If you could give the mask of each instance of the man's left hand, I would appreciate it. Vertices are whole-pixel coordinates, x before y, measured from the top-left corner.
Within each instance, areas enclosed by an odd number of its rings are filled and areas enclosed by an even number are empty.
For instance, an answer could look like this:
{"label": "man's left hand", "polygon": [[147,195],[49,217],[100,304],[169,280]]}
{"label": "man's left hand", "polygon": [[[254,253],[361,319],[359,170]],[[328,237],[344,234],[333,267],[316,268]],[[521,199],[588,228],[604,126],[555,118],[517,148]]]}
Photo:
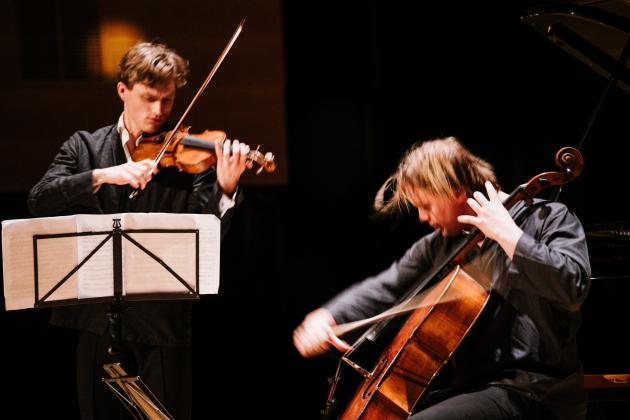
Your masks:
{"label": "man's left hand", "polygon": [[222,142],[215,141],[215,150],[217,157],[217,181],[224,194],[230,197],[234,196],[240,177],[245,170],[252,167],[252,162],[247,159],[250,148],[247,144],[239,142],[239,140],[230,140],[228,139]]}

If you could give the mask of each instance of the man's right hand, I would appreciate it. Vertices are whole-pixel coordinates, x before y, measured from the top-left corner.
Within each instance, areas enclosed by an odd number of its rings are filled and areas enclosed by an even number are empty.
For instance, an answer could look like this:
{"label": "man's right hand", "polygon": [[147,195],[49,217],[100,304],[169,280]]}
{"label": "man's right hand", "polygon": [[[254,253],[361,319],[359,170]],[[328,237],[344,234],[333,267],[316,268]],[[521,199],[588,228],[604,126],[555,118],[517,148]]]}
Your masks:
{"label": "man's right hand", "polygon": [[303,357],[310,357],[324,353],[332,345],[340,351],[345,352],[352,347],[348,343],[338,338],[334,333],[331,326],[337,325],[332,315],[327,309],[320,308],[307,315],[302,323],[294,330],[293,337],[293,342],[296,348]]}
{"label": "man's right hand", "polygon": [[95,192],[102,184],[129,185],[136,189],[144,189],[147,183],[157,171],[157,167],[152,169],[153,161],[150,159],[146,159],[136,162],[131,161],[121,165],[105,168],[95,169],[92,173],[92,185]]}

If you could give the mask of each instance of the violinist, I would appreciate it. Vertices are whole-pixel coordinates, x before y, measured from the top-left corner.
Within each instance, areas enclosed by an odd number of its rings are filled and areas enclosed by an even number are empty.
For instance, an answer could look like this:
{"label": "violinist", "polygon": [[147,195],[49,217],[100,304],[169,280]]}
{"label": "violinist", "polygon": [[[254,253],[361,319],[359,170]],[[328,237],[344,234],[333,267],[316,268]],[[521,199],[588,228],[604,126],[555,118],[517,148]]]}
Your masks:
{"label": "violinist", "polygon": [[577,355],[576,336],[580,322],[580,310],[589,288],[590,267],[583,228],[574,213],[561,203],[537,199],[528,207],[521,201],[508,210],[502,205],[507,195],[500,190],[491,165],[468,151],[456,138],[450,137],[414,145],[403,157],[396,171],[382,187],[375,201],[376,209],[385,213],[413,206],[420,221],[428,223],[434,230],[414,243],[402,257],[382,272],[355,284],[306,316],[293,333],[294,346],[305,357],[313,357],[333,347],[344,352],[350,349],[349,344],[333,332],[334,325],[371,317],[386,310],[425,274],[448,257],[458,239],[476,226],[485,237],[472,250],[479,272],[486,275],[492,290],[488,304],[439,375],[434,384],[418,403],[409,418],[414,420],[495,419],[584,419],[586,414],[586,402],[581,365]]}
{"label": "violinist", "polygon": [[[241,200],[238,184],[241,175],[248,166],[247,155],[250,147],[236,140],[226,140],[215,145],[216,165],[203,172],[191,174],[171,166],[160,170],[151,159],[133,160],[134,152],[142,136],[152,135],[171,128],[169,120],[178,88],[186,83],[189,63],[164,44],[142,42],[128,50],[119,63],[116,89],[124,107],[114,123],[91,132],[78,130],[63,144],[43,177],[30,191],[27,203],[34,217],[44,217],[80,213],[103,214],[127,212],[208,213],[220,217],[222,235],[226,232],[235,204]],[[192,402],[191,325],[192,302],[186,300],[137,302],[122,312],[122,336],[126,370],[132,375],[139,375],[172,416],[177,419],[190,419]],[[105,303],[53,309],[51,324],[78,330],[77,365],[78,397],[81,419],[106,419],[119,418],[125,409],[101,381],[109,341]],[[138,188],[141,193],[130,199],[130,193]]]}

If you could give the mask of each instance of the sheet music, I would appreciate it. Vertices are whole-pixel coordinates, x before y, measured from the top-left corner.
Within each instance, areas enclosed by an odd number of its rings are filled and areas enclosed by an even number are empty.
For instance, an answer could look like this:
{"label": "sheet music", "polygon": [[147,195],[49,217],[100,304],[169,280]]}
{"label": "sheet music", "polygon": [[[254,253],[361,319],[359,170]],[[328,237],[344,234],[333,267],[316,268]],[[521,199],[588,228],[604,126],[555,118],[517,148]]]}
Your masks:
{"label": "sheet music", "polygon": [[[218,294],[220,265],[220,220],[213,215],[152,213],[156,217],[152,222],[152,229],[199,229],[199,294]],[[129,233],[130,236],[148,249],[173,269],[186,283],[195,288],[196,279],[195,272],[196,262],[194,233],[168,233],[164,234],[148,233]],[[123,241],[123,252],[126,257],[124,275],[126,293],[139,293],[143,290],[154,292],[186,292],[186,288],[168,271],[130,242]],[[127,213],[124,220],[125,229],[140,229],[144,222],[142,213]],[[156,282],[156,268],[158,272],[160,281]]]}
{"label": "sheet music", "polygon": [[[78,263],[76,248],[76,242],[71,238],[59,238],[53,239],[40,240],[38,248],[38,277],[39,289],[38,296],[40,299],[47,295]],[[66,280],[62,286],[55,290],[48,299],[53,300],[72,299],[76,297],[76,290],[79,279],[78,273],[74,273],[70,278]],[[29,269],[34,270],[34,266],[32,264]],[[31,298],[31,306],[34,302],[34,298]],[[32,283],[34,288],[34,279],[29,283]]]}
{"label": "sheet music", "polygon": [[[212,215],[152,213],[124,213],[112,215],[79,215],[2,221],[3,266],[5,305],[7,310],[20,309],[34,307],[35,299],[33,248],[33,235],[82,232],[111,232],[114,218],[121,218],[121,229],[199,229],[199,294],[217,293],[219,285],[220,235],[220,220]],[[40,299],[63,278],[101,242],[106,238],[108,234],[42,239],[37,240],[39,292]],[[123,237],[122,241],[123,263],[123,290],[125,294],[170,293],[188,293],[187,289],[169,272],[161,265]],[[101,297],[106,298],[113,295],[113,248],[111,237],[83,266],[49,297],[47,301]],[[194,289],[196,285],[195,233],[127,233],[133,238],[167,264]]]}
{"label": "sheet music", "polygon": [[[33,234],[55,234],[75,231],[75,225],[74,216],[65,216],[56,218],[55,224],[42,219],[19,219],[2,221],[3,279],[6,310],[20,309],[34,306],[35,295],[34,274]],[[50,242],[43,244],[47,255],[39,254],[40,297],[49,291],[53,284],[55,284],[76,265],[76,254],[73,241],[62,241],[60,245],[52,247]],[[57,299],[73,298],[77,282],[76,274],[54,293]]]}
{"label": "sheet music", "polygon": [[[78,299],[97,297],[112,296],[114,292],[113,283],[114,276],[113,271],[113,243],[111,239],[101,247],[97,253],[93,255],[79,271],[78,295]],[[121,214],[113,214],[106,217],[102,215],[79,215],[76,219],[76,232],[111,232],[113,227],[113,219],[120,219],[124,216]],[[80,236],[76,238],[78,257],[79,262],[83,260],[93,249],[107,237],[107,233],[102,235],[86,236]],[[123,256],[123,266],[124,264],[124,254]]]}
{"label": "sheet music", "polygon": [[199,275],[200,279],[199,294],[217,294],[219,287],[220,259],[220,241],[221,237],[220,228],[220,221],[216,217],[212,218],[205,217],[206,215],[193,214],[198,228],[200,232],[199,236],[200,250],[199,269],[200,271]]}

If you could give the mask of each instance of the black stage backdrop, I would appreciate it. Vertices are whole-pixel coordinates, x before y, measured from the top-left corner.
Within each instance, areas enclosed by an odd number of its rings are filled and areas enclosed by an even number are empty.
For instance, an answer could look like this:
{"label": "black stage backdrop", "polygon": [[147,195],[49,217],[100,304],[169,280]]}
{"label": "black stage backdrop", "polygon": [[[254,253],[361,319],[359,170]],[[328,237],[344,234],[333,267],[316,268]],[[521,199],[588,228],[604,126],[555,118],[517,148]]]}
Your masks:
{"label": "black stage backdrop", "polygon": [[[298,355],[291,344],[291,332],[305,314],[348,285],[391,264],[425,230],[411,216],[382,222],[371,219],[371,199],[383,180],[393,171],[401,154],[414,142],[436,136],[457,135],[475,152],[494,163],[505,191],[509,191],[539,172],[554,169],[553,156],[560,146],[576,146],[606,81],[520,21],[523,11],[535,2],[517,1],[460,2],[334,1],[303,2],[285,1],[282,5],[284,53],[287,179],[275,185],[245,185],[246,201],[239,207],[222,250],[220,293],[197,301],[194,316],[194,353],[195,361],[194,418],[238,418],[260,413],[269,418],[316,419],[328,392],[326,378],[335,372],[336,354],[305,360]],[[2,354],[5,410],[29,418],[49,416],[76,418],[73,333],[46,325],[47,310],[27,310],[0,314],[3,336]],[[627,180],[629,95],[613,88],[584,146],[585,169],[580,177],[566,187],[559,198],[574,209],[585,225],[627,221],[627,210],[618,204]],[[628,372],[627,353],[614,339],[626,329],[628,316],[620,304],[628,289],[626,263],[617,271],[604,264],[594,264],[594,275],[613,275],[594,282],[580,339],[581,351],[587,373]],[[2,193],[2,219],[29,217],[25,204],[26,190]]]}

